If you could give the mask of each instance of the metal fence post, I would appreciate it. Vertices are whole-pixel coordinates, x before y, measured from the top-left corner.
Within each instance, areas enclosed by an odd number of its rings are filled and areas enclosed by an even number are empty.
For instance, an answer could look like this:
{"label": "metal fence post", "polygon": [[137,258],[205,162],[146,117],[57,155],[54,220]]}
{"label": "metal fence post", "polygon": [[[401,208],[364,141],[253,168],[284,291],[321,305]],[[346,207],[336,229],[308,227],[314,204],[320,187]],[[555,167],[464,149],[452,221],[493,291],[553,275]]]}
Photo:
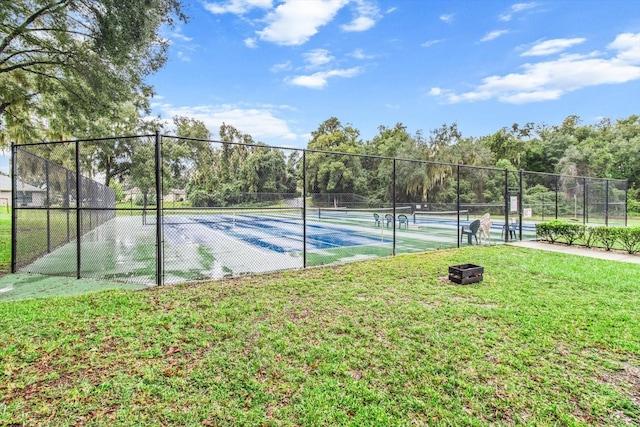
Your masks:
{"label": "metal fence post", "polygon": [[307,268],[307,229],[306,194],[307,182],[306,177],[306,150],[303,150],[302,155],[302,194],[303,204],[302,208],[303,222],[303,237],[302,241],[303,245],[303,268]]}
{"label": "metal fence post", "polygon": [[69,175],[70,171],[67,169],[65,172],[65,179],[66,201],[66,225],[67,239],[67,243],[71,242],[70,241],[70,200],[71,196],[70,185],[70,180]]}
{"label": "metal fence post", "polygon": [[558,196],[559,184],[560,176],[556,174],[555,196],[555,219],[558,219]]}
{"label": "metal fence post", "polygon": [[518,211],[519,221],[518,240],[522,241],[523,218],[523,214],[524,188],[523,177],[524,173],[522,169],[520,169],[519,174],[519,200]]}
{"label": "metal fence post", "polygon": [[624,226],[627,227],[627,219],[628,199],[628,180],[625,180],[625,184],[624,209]]}
{"label": "metal fence post", "polygon": [[605,203],[604,210],[605,226],[608,226],[609,208],[609,179],[605,180]]}
{"label": "metal fence post", "polygon": [[461,240],[460,219],[460,164],[456,164],[456,190],[457,198],[456,202],[457,220],[457,246],[459,249]]}
{"label": "metal fence post", "polygon": [[505,210],[504,223],[504,228],[505,232],[504,235],[504,239],[505,243],[509,241],[509,197],[508,176],[509,170],[505,168],[504,173],[504,206]]}
{"label": "metal fence post", "polygon": [[11,219],[12,217],[11,226],[11,273],[16,273],[17,269],[17,252],[16,237],[17,215],[16,211],[17,209],[16,178],[16,173],[17,158],[16,160],[17,148],[15,142],[11,141],[11,190],[12,194],[11,201],[12,206],[11,209]]}
{"label": "metal fence post", "polygon": [[50,179],[49,173],[50,175],[49,160],[45,164],[46,193],[46,211],[47,233],[47,253],[51,253],[51,232],[50,227],[51,229],[50,212]]}
{"label": "metal fence post", "polygon": [[161,144],[161,138],[159,130],[156,130],[155,137],[155,168],[156,190],[156,241],[157,245],[156,258],[156,284],[160,287],[163,283],[163,254],[162,205],[162,167]]}
{"label": "metal fence post", "polygon": [[393,158],[392,179],[392,206],[393,228],[393,234],[392,255],[395,256],[396,254],[396,158]]}
{"label": "metal fence post", "polygon": [[75,185],[76,193],[76,252],[77,273],[76,275],[77,279],[81,279],[81,227],[82,215],[81,208],[82,204],[80,178],[80,149],[79,141],[75,140],[75,165],[76,181]]}
{"label": "metal fence post", "polygon": [[583,224],[587,224],[587,200],[588,202],[587,195],[587,184],[586,177],[583,177]]}

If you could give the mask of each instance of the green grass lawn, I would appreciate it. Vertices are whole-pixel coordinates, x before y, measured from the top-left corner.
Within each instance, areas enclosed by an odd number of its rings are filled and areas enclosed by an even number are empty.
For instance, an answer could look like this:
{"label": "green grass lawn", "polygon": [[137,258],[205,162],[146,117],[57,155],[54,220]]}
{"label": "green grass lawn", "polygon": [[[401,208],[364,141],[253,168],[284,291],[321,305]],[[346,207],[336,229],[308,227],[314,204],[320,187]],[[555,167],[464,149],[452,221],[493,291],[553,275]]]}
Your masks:
{"label": "green grass lawn", "polygon": [[[640,266],[506,246],[492,246],[440,251],[319,268],[141,291],[108,291],[84,295],[0,303],[0,425],[308,425],[571,425],[637,425],[640,418]],[[445,279],[449,265],[471,262],[485,266],[485,280],[478,285],[453,285]]]}
{"label": "green grass lawn", "polygon": [[8,273],[10,271],[11,255],[11,213],[1,212],[0,215],[0,275]]}

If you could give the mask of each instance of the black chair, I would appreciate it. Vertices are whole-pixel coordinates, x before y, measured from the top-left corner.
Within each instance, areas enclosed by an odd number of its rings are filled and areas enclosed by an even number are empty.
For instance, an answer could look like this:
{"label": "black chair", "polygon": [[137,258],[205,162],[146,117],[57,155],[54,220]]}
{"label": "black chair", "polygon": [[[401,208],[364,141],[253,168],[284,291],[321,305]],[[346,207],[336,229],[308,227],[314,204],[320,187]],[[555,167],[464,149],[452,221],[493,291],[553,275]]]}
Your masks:
{"label": "black chair", "polygon": [[467,235],[468,237],[468,244],[472,246],[472,238],[475,238],[476,242],[476,244],[478,244],[478,240],[477,233],[480,226],[480,220],[473,220],[469,225],[467,229],[466,230],[464,224],[461,229],[460,240],[461,243],[463,235]]}

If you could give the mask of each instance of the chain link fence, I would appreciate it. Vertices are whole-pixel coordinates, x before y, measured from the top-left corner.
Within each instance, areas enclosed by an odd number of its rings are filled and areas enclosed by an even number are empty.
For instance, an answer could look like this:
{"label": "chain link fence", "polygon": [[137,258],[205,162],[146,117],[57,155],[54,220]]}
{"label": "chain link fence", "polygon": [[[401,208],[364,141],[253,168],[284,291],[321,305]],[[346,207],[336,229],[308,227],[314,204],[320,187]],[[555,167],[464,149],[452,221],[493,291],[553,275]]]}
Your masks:
{"label": "chain link fence", "polygon": [[151,284],[175,283],[347,262],[370,258],[479,244],[495,244],[512,240],[535,239],[535,223],[554,219],[619,226],[626,225],[627,181],[549,174],[355,154],[153,135],[30,144],[13,146],[13,238],[12,271]]}

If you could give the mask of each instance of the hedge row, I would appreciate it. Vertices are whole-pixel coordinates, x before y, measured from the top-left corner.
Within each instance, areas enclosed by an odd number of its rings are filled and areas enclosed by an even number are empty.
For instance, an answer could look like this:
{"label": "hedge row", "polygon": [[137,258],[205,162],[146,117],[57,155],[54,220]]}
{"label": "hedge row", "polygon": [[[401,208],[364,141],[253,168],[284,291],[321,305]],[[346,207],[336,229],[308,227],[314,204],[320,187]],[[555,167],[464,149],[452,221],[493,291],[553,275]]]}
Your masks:
{"label": "hedge row", "polygon": [[576,243],[584,244],[587,247],[598,246],[602,246],[608,251],[617,243],[631,254],[636,253],[640,251],[640,227],[625,227],[589,226],[573,223],[567,223],[556,220],[545,223],[540,223],[536,224],[536,234],[538,239],[544,240],[554,243],[559,240],[569,245]]}

